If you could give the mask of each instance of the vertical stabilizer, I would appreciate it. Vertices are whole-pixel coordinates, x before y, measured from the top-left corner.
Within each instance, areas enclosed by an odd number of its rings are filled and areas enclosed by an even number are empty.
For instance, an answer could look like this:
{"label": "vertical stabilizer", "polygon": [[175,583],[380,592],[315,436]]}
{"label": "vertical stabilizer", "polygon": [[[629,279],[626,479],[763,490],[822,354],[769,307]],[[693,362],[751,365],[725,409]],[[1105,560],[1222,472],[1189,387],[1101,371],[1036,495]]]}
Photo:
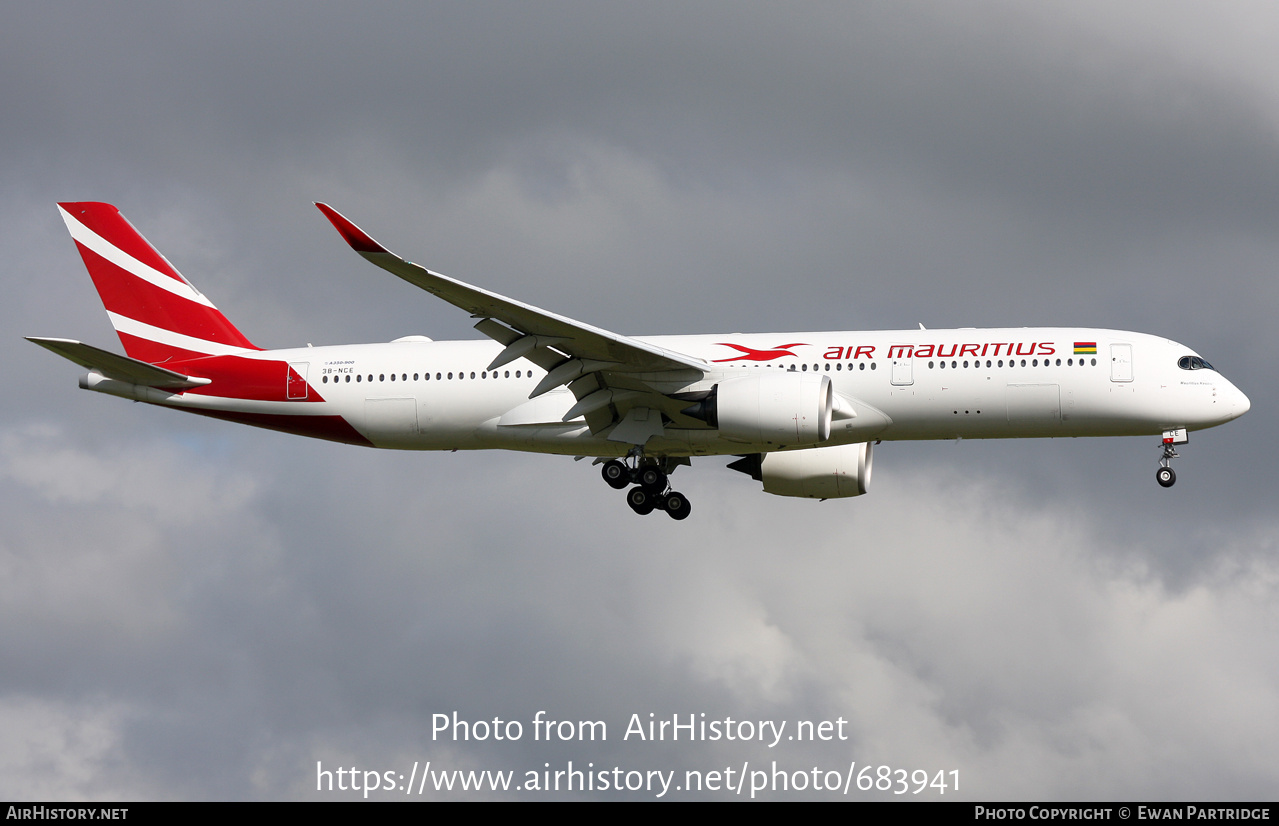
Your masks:
{"label": "vertical stabilizer", "polygon": [[59,203],[59,208],[127,354],[150,364],[260,349],[254,346],[214,305],[176,270],[113,206],[102,202]]}

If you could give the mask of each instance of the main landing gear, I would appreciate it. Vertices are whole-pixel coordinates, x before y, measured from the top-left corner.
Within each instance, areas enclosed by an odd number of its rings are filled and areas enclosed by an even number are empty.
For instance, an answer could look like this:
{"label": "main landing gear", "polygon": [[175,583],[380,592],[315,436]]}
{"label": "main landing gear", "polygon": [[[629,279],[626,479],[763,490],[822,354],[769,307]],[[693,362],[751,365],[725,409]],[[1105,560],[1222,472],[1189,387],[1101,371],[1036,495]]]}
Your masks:
{"label": "main landing gear", "polygon": [[603,465],[601,474],[606,483],[615,489],[622,489],[634,484],[627,494],[627,503],[637,514],[646,515],[656,510],[665,510],[671,518],[678,520],[686,519],[691,511],[689,500],[682,494],[670,489],[667,471],[655,462],[640,463],[636,457],[637,466],[631,467],[619,460],[610,460]]}
{"label": "main landing gear", "polygon": [[1164,431],[1162,441],[1162,455],[1159,461],[1160,466],[1157,470],[1156,476],[1158,484],[1165,488],[1173,487],[1176,480],[1176,475],[1170,464],[1171,459],[1180,457],[1175,450],[1175,445],[1188,443],[1187,431],[1183,429]]}

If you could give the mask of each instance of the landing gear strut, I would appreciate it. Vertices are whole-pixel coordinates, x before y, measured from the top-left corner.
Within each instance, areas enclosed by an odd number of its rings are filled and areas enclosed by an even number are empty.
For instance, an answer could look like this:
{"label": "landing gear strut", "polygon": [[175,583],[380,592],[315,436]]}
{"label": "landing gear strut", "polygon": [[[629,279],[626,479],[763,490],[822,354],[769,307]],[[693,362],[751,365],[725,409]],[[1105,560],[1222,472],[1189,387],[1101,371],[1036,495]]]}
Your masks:
{"label": "landing gear strut", "polygon": [[1172,487],[1176,480],[1176,475],[1170,464],[1171,459],[1180,457],[1175,449],[1175,445],[1188,443],[1188,436],[1185,429],[1164,431],[1162,441],[1162,455],[1159,461],[1160,466],[1157,470],[1156,477],[1159,485],[1166,488]]}
{"label": "landing gear strut", "polygon": [[691,506],[686,496],[670,489],[669,480],[670,467],[652,460],[644,461],[641,454],[634,453],[627,458],[630,464],[616,459],[605,462],[600,473],[610,487],[620,490],[635,484],[627,493],[627,503],[633,511],[641,515],[646,515],[656,510],[665,510],[672,519],[685,520],[691,511]]}

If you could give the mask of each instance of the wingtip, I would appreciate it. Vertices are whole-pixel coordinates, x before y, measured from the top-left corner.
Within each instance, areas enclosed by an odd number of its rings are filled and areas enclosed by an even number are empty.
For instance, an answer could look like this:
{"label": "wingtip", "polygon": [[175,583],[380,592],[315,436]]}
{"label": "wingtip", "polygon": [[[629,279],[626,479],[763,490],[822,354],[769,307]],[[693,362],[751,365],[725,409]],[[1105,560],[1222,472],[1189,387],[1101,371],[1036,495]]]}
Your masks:
{"label": "wingtip", "polygon": [[315,202],[315,206],[322,212],[352,249],[357,252],[368,253],[384,253],[388,251],[352,222],[332,207],[322,202]]}

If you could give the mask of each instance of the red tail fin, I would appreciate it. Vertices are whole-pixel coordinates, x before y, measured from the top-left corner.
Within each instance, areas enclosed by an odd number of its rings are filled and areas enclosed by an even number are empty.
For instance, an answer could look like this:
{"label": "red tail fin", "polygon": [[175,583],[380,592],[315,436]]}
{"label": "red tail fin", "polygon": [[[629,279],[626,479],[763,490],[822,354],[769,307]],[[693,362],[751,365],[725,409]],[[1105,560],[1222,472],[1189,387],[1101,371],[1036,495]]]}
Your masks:
{"label": "red tail fin", "polygon": [[259,349],[246,339],[207,298],[185,279],[112,205],[101,203],[59,203],[59,208],[128,356],[153,364],[212,355]]}

